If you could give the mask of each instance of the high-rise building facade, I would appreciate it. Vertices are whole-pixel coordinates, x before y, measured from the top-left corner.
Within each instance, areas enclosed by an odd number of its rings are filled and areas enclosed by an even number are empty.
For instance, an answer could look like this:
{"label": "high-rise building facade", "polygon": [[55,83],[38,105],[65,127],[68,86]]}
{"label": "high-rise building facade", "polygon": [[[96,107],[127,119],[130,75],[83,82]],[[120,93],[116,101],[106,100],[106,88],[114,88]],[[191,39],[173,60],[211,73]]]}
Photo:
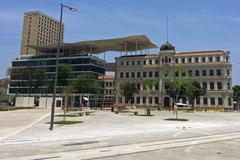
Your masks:
{"label": "high-rise building facade", "polygon": [[[176,52],[174,46],[167,42],[161,46],[159,54],[152,54],[130,55],[121,56],[116,59],[116,72],[115,76],[116,92],[116,99],[117,103],[127,103],[124,96],[121,95],[118,91],[120,87],[120,84],[126,81],[131,81],[137,83],[137,88],[141,91],[134,95],[134,99],[132,101],[135,105],[144,106],[144,105],[157,106],[161,107],[163,109],[171,109],[172,105],[172,98],[167,93],[166,82],[172,79],[183,77],[193,80],[198,81],[201,85],[207,89],[206,95],[200,97],[195,101],[195,106],[200,109],[208,108],[211,109],[213,108],[225,110],[233,110],[233,104],[231,96],[232,90],[232,79],[231,75],[232,67],[230,60],[230,52],[228,51],[217,50],[207,51],[180,52]],[[145,88],[141,83],[141,79],[151,79],[156,81],[156,83],[151,89],[150,96],[149,93],[149,89]],[[186,98],[180,100],[184,103],[189,103],[188,99]],[[179,73],[178,68],[182,68],[183,72]]]}
{"label": "high-rise building facade", "polygon": [[[34,11],[32,12],[28,12],[24,13],[24,19],[23,26],[22,39],[20,53],[21,56],[38,54],[37,53],[37,51],[29,47],[29,45],[40,46],[44,46],[57,43],[58,42],[58,38],[60,22],[53,18],[39,11]],[[62,23],[61,36],[61,42],[63,42],[64,29],[64,25]]]}

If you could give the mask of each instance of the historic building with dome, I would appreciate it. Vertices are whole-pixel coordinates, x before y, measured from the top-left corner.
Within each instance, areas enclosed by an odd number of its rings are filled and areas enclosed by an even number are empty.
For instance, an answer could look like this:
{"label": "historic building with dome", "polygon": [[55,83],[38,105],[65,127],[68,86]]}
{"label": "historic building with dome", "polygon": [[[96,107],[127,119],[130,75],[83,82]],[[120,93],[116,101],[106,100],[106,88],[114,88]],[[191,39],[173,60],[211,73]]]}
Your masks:
{"label": "historic building with dome", "polygon": [[[139,54],[124,55],[116,58],[116,72],[115,76],[116,92],[116,103],[126,103],[124,96],[121,95],[120,84],[126,81],[131,81],[137,83],[137,87],[140,91],[137,95],[136,93],[132,101],[134,105],[139,106],[149,105],[150,106],[157,106],[163,109],[171,109],[171,98],[166,93],[165,82],[171,79],[183,77],[198,81],[201,85],[207,89],[207,94],[196,100],[195,107],[201,109],[212,108],[210,109],[231,110],[233,109],[231,94],[232,92],[232,79],[231,75],[232,67],[230,60],[230,52],[221,50],[194,51],[186,52],[176,52],[175,47],[168,42],[167,42],[160,47],[160,52],[157,54],[150,54],[147,52]],[[140,81],[143,79],[153,79],[158,82],[150,89],[150,91],[143,87]],[[180,101],[188,104],[188,99],[181,99]],[[181,68],[181,73],[177,70]]]}

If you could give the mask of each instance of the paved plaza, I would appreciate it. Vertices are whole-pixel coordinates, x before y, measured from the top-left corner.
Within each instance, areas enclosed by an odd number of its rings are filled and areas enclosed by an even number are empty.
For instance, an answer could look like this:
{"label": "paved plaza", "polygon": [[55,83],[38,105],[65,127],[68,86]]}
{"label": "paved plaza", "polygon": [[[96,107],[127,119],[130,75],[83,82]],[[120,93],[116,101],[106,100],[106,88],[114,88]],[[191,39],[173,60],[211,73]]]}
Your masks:
{"label": "paved plaza", "polygon": [[[28,110],[0,112],[0,159],[12,160],[34,160],[51,159],[55,160],[66,159],[101,159],[106,160],[115,159],[119,160],[132,159],[162,159],[179,160],[183,159],[210,160],[221,160],[225,159],[240,160],[240,113],[234,112],[193,112],[195,113],[182,112],[178,113],[180,118],[186,118],[190,121],[183,122],[173,121],[166,121],[165,118],[175,118],[174,112],[162,111],[153,111],[153,116],[148,117],[143,115],[144,111],[140,109],[140,115],[136,116],[131,113],[125,113],[115,114],[109,111],[96,111],[89,116],[73,117],[67,117],[67,120],[71,120],[82,121],[82,123],[71,125],[54,125],[54,131],[49,131],[49,109],[35,109]],[[56,116],[56,120],[60,120],[63,118]],[[60,114],[61,110],[57,110],[56,114]]]}

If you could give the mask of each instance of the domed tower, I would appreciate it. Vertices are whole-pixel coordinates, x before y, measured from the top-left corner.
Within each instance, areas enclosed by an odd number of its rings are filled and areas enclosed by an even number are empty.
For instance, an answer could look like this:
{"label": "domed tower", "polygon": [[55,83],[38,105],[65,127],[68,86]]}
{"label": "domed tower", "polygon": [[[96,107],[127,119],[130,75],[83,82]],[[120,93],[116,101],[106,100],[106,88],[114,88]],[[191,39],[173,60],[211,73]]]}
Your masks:
{"label": "domed tower", "polygon": [[174,51],[175,53],[175,47],[167,41],[167,42],[160,47],[160,52],[165,51]]}
{"label": "domed tower", "polygon": [[167,41],[165,44],[161,45],[159,55],[160,53],[159,59],[160,57],[160,62],[163,64],[167,64],[172,63],[174,58],[175,52],[175,47]]}

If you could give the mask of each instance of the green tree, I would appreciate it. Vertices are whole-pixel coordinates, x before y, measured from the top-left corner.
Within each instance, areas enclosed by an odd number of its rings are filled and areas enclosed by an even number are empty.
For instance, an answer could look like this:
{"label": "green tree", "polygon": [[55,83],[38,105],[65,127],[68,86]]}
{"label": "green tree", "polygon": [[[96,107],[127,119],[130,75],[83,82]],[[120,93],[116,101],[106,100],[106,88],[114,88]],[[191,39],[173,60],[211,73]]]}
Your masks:
{"label": "green tree", "polygon": [[132,99],[134,98],[134,94],[138,93],[139,89],[138,91],[136,83],[130,82],[131,81],[126,81],[120,84],[120,89],[122,94],[125,98],[128,103],[132,104]]}
{"label": "green tree", "polygon": [[186,97],[187,93],[187,91],[186,86],[188,85],[188,81],[185,79],[172,79],[174,80],[169,80],[165,83],[165,87],[167,95],[169,95],[172,99],[173,97],[174,102],[172,103],[179,102],[179,99]]}
{"label": "green tree", "polygon": [[[165,84],[166,93],[174,100],[173,103],[173,107],[176,102],[179,102],[179,99],[186,97],[187,94],[186,87],[188,85],[188,81],[185,79],[179,78],[181,79],[175,79],[167,81]],[[178,109],[177,107],[173,109],[175,109],[176,120],[177,118],[178,120]]]}
{"label": "green tree", "polygon": [[237,102],[238,103],[240,103],[240,85],[235,85],[233,88],[233,100]]}
{"label": "green tree", "polygon": [[[44,91],[43,85],[44,86],[46,86],[47,82],[47,78],[45,72],[45,70],[41,68],[39,68],[35,70],[34,79],[35,79],[34,84],[34,89],[37,93],[39,90],[42,95],[43,95]],[[47,92],[46,89],[45,92]]]}
{"label": "green tree", "polygon": [[82,99],[81,97],[85,94],[103,94],[103,89],[102,84],[98,78],[98,76],[92,73],[84,73],[77,76],[76,80],[74,80],[71,84],[73,89],[73,93],[81,94],[80,95],[80,99]]}
{"label": "green tree", "polygon": [[206,94],[206,90],[203,86],[202,88],[200,84],[198,81],[190,81],[186,86],[186,93],[191,105],[192,105],[192,110],[194,110],[194,105],[197,98]]}
{"label": "green tree", "polygon": [[62,64],[59,66],[58,79],[58,86],[60,86],[64,88],[64,87],[69,85],[69,81],[68,81],[70,70],[71,72],[71,66],[67,64]]}

